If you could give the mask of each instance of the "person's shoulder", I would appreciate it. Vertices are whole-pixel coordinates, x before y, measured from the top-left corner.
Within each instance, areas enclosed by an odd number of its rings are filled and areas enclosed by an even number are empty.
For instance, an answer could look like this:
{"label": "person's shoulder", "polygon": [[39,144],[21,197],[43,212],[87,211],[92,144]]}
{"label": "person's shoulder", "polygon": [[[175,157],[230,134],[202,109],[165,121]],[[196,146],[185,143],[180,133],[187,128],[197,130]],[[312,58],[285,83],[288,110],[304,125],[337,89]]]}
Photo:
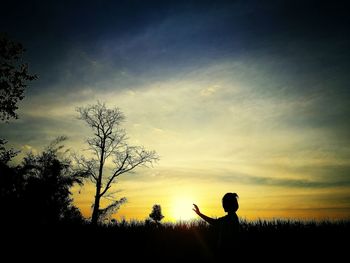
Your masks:
{"label": "person's shoulder", "polygon": [[225,221],[229,220],[229,217],[230,216],[227,215],[217,218],[218,221]]}
{"label": "person's shoulder", "polygon": [[218,218],[218,221],[223,222],[227,222],[238,221],[238,216],[235,214],[230,214],[232,215],[227,214],[227,215]]}

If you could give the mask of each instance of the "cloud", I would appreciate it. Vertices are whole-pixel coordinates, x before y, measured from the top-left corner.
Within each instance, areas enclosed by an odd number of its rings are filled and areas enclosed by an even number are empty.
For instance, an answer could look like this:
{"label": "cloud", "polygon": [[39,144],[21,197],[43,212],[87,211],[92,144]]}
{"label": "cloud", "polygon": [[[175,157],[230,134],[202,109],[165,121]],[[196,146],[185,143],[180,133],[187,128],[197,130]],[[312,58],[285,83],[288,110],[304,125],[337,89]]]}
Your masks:
{"label": "cloud", "polygon": [[[149,177],[156,180],[159,189],[166,185],[194,183],[201,189],[224,191],[230,186],[238,184],[249,193],[254,194],[255,189],[274,189],[271,193],[282,196],[283,191],[297,191],[301,197],[306,191],[315,196],[330,196],[337,191],[349,187],[349,110],[350,92],[348,88],[349,44],[346,12],[340,3],[325,4],[318,1],[296,4],[292,1],[262,4],[257,1],[209,1],[133,3],[127,2],[68,4],[42,5],[38,6],[29,4],[21,11],[11,1],[6,16],[2,18],[0,26],[24,42],[31,72],[39,74],[39,79],[29,85],[19,111],[20,119],[7,124],[1,124],[0,137],[8,140],[19,149],[39,149],[58,135],[68,135],[70,147],[81,149],[90,131],[81,120],[77,122],[75,108],[99,101],[106,101],[108,106],[119,106],[126,116],[125,126],[132,144],[140,144],[157,151],[161,157],[158,173]],[[138,185],[126,180],[130,189],[140,190],[144,186],[151,188],[147,172],[134,175],[145,184]],[[166,194],[166,188],[158,191]]]}
{"label": "cloud", "polygon": [[205,88],[200,91],[200,95],[204,97],[208,97],[214,95],[212,94],[216,93],[219,87],[220,86],[216,86],[216,85],[214,86],[210,86],[212,87]]}
{"label": "cloud", "polygon": [[243,176],[229,176],[223,176],[217,179],[227,182],[234,182],[242,184],[254,185],[265,186],[272,186],[292,188],[306,188],[310,189],[315,188],[335,188],[340,187],[345,188],[350,187],[350,178],[343,178],[346,180],[336,180],[320,181],[303,179],[283,178],[284,176],[282,175],[278,178],[247,175]]}

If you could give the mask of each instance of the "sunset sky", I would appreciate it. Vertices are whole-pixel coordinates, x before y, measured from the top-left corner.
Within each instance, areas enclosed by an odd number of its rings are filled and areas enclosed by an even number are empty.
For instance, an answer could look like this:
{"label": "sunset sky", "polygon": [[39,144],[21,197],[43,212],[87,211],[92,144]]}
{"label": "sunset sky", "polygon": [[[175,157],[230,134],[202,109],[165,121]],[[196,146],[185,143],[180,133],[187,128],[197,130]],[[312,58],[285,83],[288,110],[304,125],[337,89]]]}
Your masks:
{"label": "sunset sky", "polygon": [[[166,221],[197,218],[191,204],[196,203],[204,214],[215,217],[224,216],[220,198],[227,192],[236,192],[239,196],[239,216],[246,219],[269,218],[335,219],[350,218],[350,20],[349,11],[341,1],[243,1],[41,1],[8,1],[2,4],[0,15],[0,29],[14,39],[22,43],[27,50],[24,59],[29,65],[29,71],[38,75],[38,79],[30,83],[18,111],[19,119],[0,124],[0,138],[6,138],[11,146],[22,151],[22,155],[29,151],[38,152],[58,135],[68,135],[65,145],[73,152],[85,154],[85,140],[92,132],[78,117],[76,108],[101,101],[110,107],[119,107],[126,117],[123,127],[127,130],[130,144],[143,146],[158,153],[160,160],[151,168],[136,169],[134,173],[121,175],[115,186],[120,198],[125,196],[128,200],[116,214],[116,219],[146,219],[154,204],[160,204]],[[86,217],[90,216],[94,193],[91,184],[74,189],[74,201]]]}

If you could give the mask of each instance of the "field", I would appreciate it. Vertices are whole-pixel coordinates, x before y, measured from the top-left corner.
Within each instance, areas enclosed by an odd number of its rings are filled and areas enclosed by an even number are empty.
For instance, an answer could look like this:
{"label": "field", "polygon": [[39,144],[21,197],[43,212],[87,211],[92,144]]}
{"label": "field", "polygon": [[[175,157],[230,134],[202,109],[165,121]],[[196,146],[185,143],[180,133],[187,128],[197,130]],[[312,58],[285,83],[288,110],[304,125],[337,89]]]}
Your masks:
{"label": "field", "polygon": [[[47,255],[63,260],[69,260],[76,259],[80,262],[93,259],[102,262],[108,260],[115,262],[217,262],[220,257],[215,247],[217,239],[215,229],[200,221],[157,224],[141,221],[120,221],[95,227],[88,224],[70,225],[63,225],[54,227],[34,226],[19,227],[14,231],[6,231],[7,245],[3,251],[16,255],[15,251],[23,251],[28,259],[47,259]],[[237,243],[233,245],[225,259],[226,262],[234,262],[238,260],[247,262],[255,260],[270,262],[314,261],[328,259],[332,262],[339,262],[346,256],[350,226],[350,221],[309,221],[287,220],[261,220],[251,221],[241,220],[241,229]]]}

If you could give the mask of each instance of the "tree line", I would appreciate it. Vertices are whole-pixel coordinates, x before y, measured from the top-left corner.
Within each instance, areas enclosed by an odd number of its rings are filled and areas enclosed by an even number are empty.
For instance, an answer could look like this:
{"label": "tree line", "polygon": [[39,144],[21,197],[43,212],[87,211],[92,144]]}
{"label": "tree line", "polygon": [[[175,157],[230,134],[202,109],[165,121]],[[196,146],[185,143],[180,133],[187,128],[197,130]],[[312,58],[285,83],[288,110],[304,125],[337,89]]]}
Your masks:
{"label": "tree line", "polygon": [[[111,189],[119,176],[130,172],[139,167],[149,167],[159,160],[157,152],[148,150],[141,146],[129,145],[126,132],[122,127],[125,117],[122,111],[117,107],[109,108],[99,101],[95,104],[76,108],[80,120],[84,121],[93,133],[86,141],[91,154],[87,157],[82,155],[71,155],[64,147],[65,136],[58,137],[39,154],[29,153],[25,156],[20,164],[11,165],[11,160],[19,153],[14,149],[7,149],[5,138],[0,138],[0,205],[2,212],[1,220],[7,223],[16,223],[23,222],[53,224],[64,222],[80,222],[84,220],[78,208],[72,204],[71,187],[76,184],[84,185],[87,181],[91,181],[95,187],[95,193],[91,221],[94,225],[115,213],[126,198],[117,198]],[[12,119],[17,119],[18,102],[24,98],[24,91],[30,81],[37,79],[37,75],[29,74],[27,63],[22,63],[22,56],[25,50],[21,44],[10,39],[4,34],[0,34],[0,118],[3,123],[7,123]],[[108,196],[109,202],[105,207],[101,207],[101,199]],[[112,169],[105,169],[105,164],[109,159],[113,164]]]}

